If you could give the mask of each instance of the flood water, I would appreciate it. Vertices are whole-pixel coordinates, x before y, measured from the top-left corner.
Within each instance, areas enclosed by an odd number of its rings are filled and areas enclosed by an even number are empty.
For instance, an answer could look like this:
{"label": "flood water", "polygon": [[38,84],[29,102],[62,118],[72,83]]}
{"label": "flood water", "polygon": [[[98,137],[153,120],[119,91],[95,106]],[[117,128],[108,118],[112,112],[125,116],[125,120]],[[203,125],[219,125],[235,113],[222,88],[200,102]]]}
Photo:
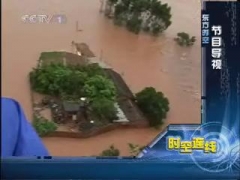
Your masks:
{"label": "flood water", "polygon": [[[88,44],[96,56],[101,56],[103,60],[121,74],[133,92],[137,92],[147,86],[152,86],[161,91],[169,98],[170,104],[170,111],[164,125],[178,123],[200,123],[200,87],[201,83],[200,76],[201,66],[200,53],[200,17],[201,3],[197,0],[165,0],[172,8],[172,24],[160,37],[154,37],[144,34],[136,35],[127,31],[125,28],[116,26],[108,19],[99,13],[100,5],[100,0],[6,0],[2,0],[2,8],[3,12],[2,25],[2,95],[14,98],[22,104],[28,118],[31,119],[32,115],[31,101],[28,74],[35,65],[39,56],[42,51],[64,50],[71,51],[71,41],[84,42]],[[159,130],[147,129],[130,129],[128,130],[116,130],[96,137],[85,139],[45,138],[43,139],[48,148],[53,155],[71,155],[75,156],[80,155],[96,155],[113,143],[120,150],[122,155],[128,155],[127,143],[144,145],[152,140],[159,132]],[[49,15],[60,14],[66,15],[67,19],[67,24],[26,24],[21,21],[21,16],[26,14],[45,14]],[[178,32],[186,32],[198,39],[194,46],[189,48],[179,47],[173,40]],[[83,32],[76,32],[76,20]]]}

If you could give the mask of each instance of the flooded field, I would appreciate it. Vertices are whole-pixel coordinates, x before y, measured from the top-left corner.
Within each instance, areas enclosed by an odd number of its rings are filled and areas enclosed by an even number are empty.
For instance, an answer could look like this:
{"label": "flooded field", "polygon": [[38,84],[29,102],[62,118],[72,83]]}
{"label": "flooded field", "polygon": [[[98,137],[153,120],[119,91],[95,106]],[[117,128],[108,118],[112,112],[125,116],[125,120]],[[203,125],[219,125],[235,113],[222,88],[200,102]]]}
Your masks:
{"label": "flooded field", "polygon": [[[71,41],[87,43],[96,56],[100,57],[108,64],[121,74],[133,92],[137,92],[147,86],[152,86],[161,91],[169,98],[170,104],[170,111],[164,125],[178,123],[200,123],[200,55],[200,15],[201,3],[197,0],[164,0],[161,2],[167,2],[172,8],[172,24],[160,37],[154,37],[144,34],[136,35],[127,31],[125,28],[116,26],[109,20],[99,13],[100,5],[100,0],[40,0],[3,0],[2,35],[2,95],[14,98],[22,104],[28,118],[31,119],[32,113],[30,90],[28,79],[28,74],[36,64],[39,54],[43,51],[62,50],[71,51]],[[122,155],[128,155],[127,143],[131,143],[143,145],[147,144],[158,134],[160,130],[155,130],[150,129],[136,129],[120,130],[113,131],[96,137],[85,139],[45,138],[43,140],[52,154],[53,155],[77,156],[78,155],[97,155],[103,150],[113,144],[120,149]],[[67,24],[25,24],[21,21],[21,17],[27,14],[46,14],[50,15],[59,14],[64,14],[67,18]],[[189,48],[179,47],[173,40],[178,32],[186,32],[193,36],[196,36],[197,40],[194,46]],[[76,20],[79,24],[79,28],[83,31],[75,32]]]}

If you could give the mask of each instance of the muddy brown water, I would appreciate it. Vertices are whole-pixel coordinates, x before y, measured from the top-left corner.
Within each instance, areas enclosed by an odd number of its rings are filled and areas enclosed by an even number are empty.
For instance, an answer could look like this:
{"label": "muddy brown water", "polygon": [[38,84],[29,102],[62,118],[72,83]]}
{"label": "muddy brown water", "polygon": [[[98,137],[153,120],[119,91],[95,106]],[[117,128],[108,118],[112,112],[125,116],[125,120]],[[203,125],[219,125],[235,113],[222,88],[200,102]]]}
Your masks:
{"label": "muddy brown water", "polygon": [[[128,32],[125,28],[114,26],[112,22],[99,14],[100,4],[100,0],[40,0],[2,0],[2,6],[3,14],[2,23],[2,95],[14,98],[22,104],[28,118],[31,119],[32,112],[29,83],[27,78],[28,74],[35,65],[40,53],[43,51],[62,50],[71,51],[71,41],[84,42],[88,44],[96,56],[101,56],[103,60],[117,71],[121,73],[133,92],[137,92],[147,86],[152,86],[163,92],[169,99],[171,107],[168,117],[165,124],[184,123],[200,123],[200,54],[200,15],[201,3],[197,0],[165,0],[172,8],[172,25],[159,37],[154,37],[144,34],[136,35]],[[138,129],[116,130],[95,137],[84,139],[52,138],[44,138],[43,141],[53,155],[78,156],[98,155],[102,150],[113,144],[120,149],[122,155],[129,155],[127,143],[131,143],[144,145],[150,142],[161,130],[147,129]],[[21,20],[21,16],[27,14],[65,14],[67,17],[67,24],[24,24]],[[177,33],[183,31],[187,32],[197,37],[197,42],[193,47],[187,48],[179,47],[173,40]],[[75,32],[76,21],[78,21],[81,32]]]}

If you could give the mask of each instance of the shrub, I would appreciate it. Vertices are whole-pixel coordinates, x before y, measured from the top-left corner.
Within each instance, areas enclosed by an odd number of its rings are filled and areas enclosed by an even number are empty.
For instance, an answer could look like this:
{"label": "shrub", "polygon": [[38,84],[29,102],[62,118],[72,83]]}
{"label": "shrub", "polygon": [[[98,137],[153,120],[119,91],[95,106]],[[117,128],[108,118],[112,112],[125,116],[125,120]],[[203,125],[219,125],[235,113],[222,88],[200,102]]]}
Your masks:
{"label": "shrub", "polygon": [[66,82],[67,77],[71,74],[71,70],[68,69],[64,66],[60,64],[51,64],[49,65],[45,65],[33,70],[30,74],[30,80],[31,86],[33,90],[40,93],[49,95],[58,96],[66,85],[64,85]]}
{"label": "shrub", "polygon": [[145,147],[146,146],[141,146],[130,143],[128,145],[130,150],[130,154],[133,156],[137,156]]}
{"label": "shrub", "polygon": [[33,124],[33,126],[38,134],[40,135],[38,136],[44,136],[52,132],[56,131],[57,127],[57,125],[53,122],[46,119],[42,117],[37,117],[39,116],[34,115]]}
{"label": "shrub", "polygon": [[115,86],[113,82],[107,78],[99,75],[88,78],[90,79],[86,81],[83,88],[85,95],[91,99],[98,99],[105,98],[111,100],[115,100],[116,94],[116,90]]}
{"label": "shrub", "polygon": [[164,96],[162,92],[158,92],[152,87],[148,87],[136,94],[136,97],[137,103],[139,107],[146,116],[148,118],[150,126],[154,126],[156,127],[162,124],[163,123],[163,119],[165,119],[169,110],[169,102],[167,98],[165,97]]}
{"label": "shrub", "polygon": [[195,43],[196,39],[196,37],[194,36],[190,37],[190,35],[188,33],[182,32],[177,34],[177,38],[173,39],[181,46],[191,46]]}
{"label": "shrub", "polygon": [[113,146],[115,145],[111,145],[109,148],[109,149],[103,151],[100,156],[119,156],[120,155],[120,151]]}

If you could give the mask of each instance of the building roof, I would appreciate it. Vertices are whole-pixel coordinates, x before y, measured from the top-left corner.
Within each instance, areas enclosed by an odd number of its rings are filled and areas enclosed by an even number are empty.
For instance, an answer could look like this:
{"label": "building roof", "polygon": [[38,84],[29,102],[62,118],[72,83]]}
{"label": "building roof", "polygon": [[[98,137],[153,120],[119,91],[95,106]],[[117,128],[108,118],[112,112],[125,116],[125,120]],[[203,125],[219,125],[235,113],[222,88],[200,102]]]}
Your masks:
{"label": "building roof", "polygon": [[89,46],[85,43],[78,43],[72,42],[72,43],[75,47],[77,51],[79,51],[82,55],[83,56],[87,57],[88,58],[95,57],[94,53],[90,50]]}
{"label": "building roof", "polygon": [[135,97],[134,95],[124,80],[120,74],[111,69],[106,69],[108,68],[104,69],[106,74],[114,83],[117,89],[118,97],[117,101],[121,109],[127,118],[130,122],[145,121],[146,121],[146,119],[145,117],[138,107],[135,101],[134,102]]}
{"label": "building roof", "polygon": [[125,97],[130,99],[134,99],[134,96],[130,89],[124,80],[121,76],[121,75],[114,71],[115,70],[109,69],[105,68],[107,69],[104,69],[104,70],[106,74],[114,83],[116,87],[118,94],[119,97]]}
{"label": "building roof", "polygon": [[121,100],[122,99],[118,100],[118,103],[121,109],[124,113],[127,118],[130,122],[133,122],[146,121],[146,119],[142,112],[140,110],[137,105],[133,100],[129,99]]}
{"label": "building roof", "polygon": [[65,51],[64,57],[66,60],[66,64],[71,65],[84,65],[88,64],[88,61],[86,57],[80,56],[72,53],[66,52]]}
{"label": "building roof", "polygon": [[74,113],[78,112],[80,108],[80,104],[78,103],[73,103],[65,101],[64,100],[63,105],[64,111],[72,113]]}

